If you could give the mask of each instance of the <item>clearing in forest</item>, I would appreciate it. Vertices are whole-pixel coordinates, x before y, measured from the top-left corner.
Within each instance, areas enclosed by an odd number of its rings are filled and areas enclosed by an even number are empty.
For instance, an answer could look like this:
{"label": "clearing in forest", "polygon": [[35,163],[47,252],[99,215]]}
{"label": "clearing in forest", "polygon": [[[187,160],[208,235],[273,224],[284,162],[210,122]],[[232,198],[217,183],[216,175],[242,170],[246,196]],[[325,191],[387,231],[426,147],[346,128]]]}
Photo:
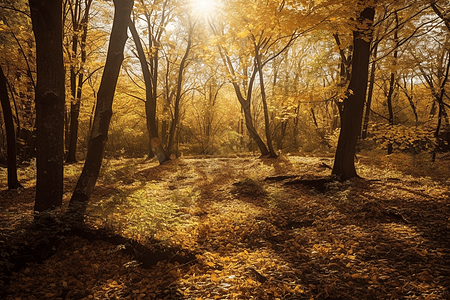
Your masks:
{"label": "clearing in forest", "polygon": [[[345,182],[321,181],[329,175],[332,158],[286,156],[276,160],[250,157],[218,158],[185,158],[171,161],[161,166],[151,161],[139,159],[106,160],[88,210],[86,225],[99,235],[63,235],[49,257],[40,262],[30,262],[6,277],[10,284],[4,286],[6,299],[450,299],[450,208],[447,184],[429,177],[414,176],[400,172],[387,158],[374,167],[363,156],[358,163],[359,174],[364,178]],[[43,243],[45,239],[31,225],[34,191],[33,168],[20,169],[20,179],[26,189],[17,191],[6,191],[2,181],[0,196],[1,216],[1,240],[20,249]],[[81,164],[66,167],[66,203],[81,168]]]}

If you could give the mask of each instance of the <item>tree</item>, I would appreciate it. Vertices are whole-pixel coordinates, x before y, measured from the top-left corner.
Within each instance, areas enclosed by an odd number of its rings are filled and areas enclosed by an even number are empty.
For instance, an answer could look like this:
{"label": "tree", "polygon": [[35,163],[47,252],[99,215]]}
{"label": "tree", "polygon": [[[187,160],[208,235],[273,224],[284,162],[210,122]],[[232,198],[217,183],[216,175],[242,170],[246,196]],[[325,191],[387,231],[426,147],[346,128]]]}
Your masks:
{"label": "tree", "polygon": [[[386,101],[388,109],[388,121],[390,126],[394,126],[394,116],[393,103],[394,93],[398,82],[397,75],[396,65],[398,64],[398,55],[399,39],[398,35],[399,27],[399,23],[398,12],[394,10],[395,25],[394,38],[394,43],[393,62],[392,60],[393,65],[390,74],[389,85],[389,89]],[[387,151],[389,156],[393,151],[393,144],[389,142]]]}
{"label": "tree", "polygon": [[[160,164],[171,159],[164,148],[164,144],[158,133],[157,118],[158,81],[160,66],[160,52],[162,48],[162,40],[165,36],[167,24],[173,20],[173,12],[175,9],[170,0],[148,2],[140,0],[135,10],[135,18],[145,25],[142,36],[140,37],[135,23],[130,23],[130,30],[133,36],[136,51],[135,55],[139,60],[141,66],[145,88],[145,111],[148,135],[149,135],[149,152],[148,157],[151,158],[156,154]],[[147,39],[144,38],[147,34]],[[146,39],[148,43],[145,43]]]}
{"label": "tree", "polygon": [[372,37],[373,23],[375,12],[374,7],[366,6],[364,0],[361,4],[363,9],[356,21],[356,27],[353,33],[353,48],[352,73],[348,88],[348,97],[344,99],[341,123],[341,131],[339,137],[332,174],[337,176],[341,180],[346,180],[357,176],[354,161],[358,137],[360,133],[365,99],[368,80],[368,70],[370,54],[370,44]]}
{"label": "tree", "polygon": [[[70,60],[70,91],[71,95],[70,110],[70,119],[69,136],[68,151],[66,159],[66,163],[72,163],[76,162],[76,154],[78,137],[79,117],[83,84],[84,82],[84,67],[87,58],[86,49],[86,43],[88,28],[89,13],[92,2],[92,0],[84,0],[84,12],[81,0],[75,0],[75,2],[69,0],[69,8],[72,25],[72,43]],[[80,47],[81,57],[78,57],[78,49]],[[81,41],[79,40],[81,31]]]}
{"label": "tree", "polygon": [[61,206],[63,191],[63,171],[64,141],[63,137],[64,127],[64,115],[65,95],[64,72],[62,41],[62,0],[29,0],[33,30],[36,42],[37,70],[37,82],[35,98],[36,112],[37,144],[37,156],[36,161],[37,173],[35,211],[40,212],[56,207]]}
{"label": "tree", "polygon": [[[441,7],[437,2],[439,1],[433,1],[431,4],[431,6],[433,10],[439,17],[444,23],[447,29],[450,31],[450,17],[448,13],[448,2],[446,3],[447,5],[447,7]],[[444,12],[447,10],[447,13]]]}
{"label": "tree", "polygon": [[162,164],[171,159],[163,147],[161,140],[159,137],[156,121],[157,80],[158,64],[157,54],[155,52],[156,60],[151,59],[152,73],[150,71],[144,51],[142,44],[135,26],[134,22],[130,20],[130,24],[129,27],[134,41],[141,66],[144,79],[146,96],[145,102],[146,120],[150,143],[149,148],[149,152],[156,155],[160,164]]}
{"label": "tree", "polygon": [[35,113],[34,98],[36,85],[35,84],[35,49],[28,0],[22,0],[18,1],[3,1],[0,11],[0,56],[10,92],[11,100],[13,106],[16,129],[17,149],[18,158],[21,160],[26,160],[35,155],[35,138],[34,134],[35,128]]}
{"label": "tree", "polygon": [[4,119],[7,139],[7,169],[8,189],[16,189],[22,187],[18,180],[17,175],[16,152],[16,134],[14,128],[14,124],[10,101],[8,94],[7,85],[7,81],[2,68],[0,65],[0,101]]}
{"label": "tree", "polygon": [[233,111],[228,103],[226,108],[221,107],[222,103],[219,98],[219,94],[225,83],[220,77],[215,66],[207,64],[197,69],[197,76],[196,81],[195,96],[189,106],[190,110],[187,114],[186,118],[192,117],[187,120],[189,131],[199,145],[199,153],[208,155],[217,153],[218,148],[222,147],[221,142],[226,140],[223,131],[227,130],[226,123],[231,121]]}
{"label": "tree", "polygon": [[183,56],[180,62],[178,69],[177,83],[176,87],[174,103],[173,117],[171,125],[169,130],[168,145],[167,147],[169,152],[174,152],[174,143],[180,121],[180,103],[183,95],[182,88],[184,78],[184,74],[189,54],[192,47],[192,38],[196,22],[193,22],[190,16],[188,16],[189,28],[186,48]]}
{"label": "tree", "polygon": [[69,203],[69,212],[74,214],[75,221],[80,222],[83,220],[84,213],[98,177],[102,162],[105,146],[107,139],[109,126],[112,114],[112,106],[114,98],[115,90],[122,62],[124,58],[124,49],[127,38],[128,40],[127,32],[131,11],[133,7],[133,0],[114,0],[114,18],[105,66],[98,92],[97,104],[88,147],[86,159],[83,169]]}

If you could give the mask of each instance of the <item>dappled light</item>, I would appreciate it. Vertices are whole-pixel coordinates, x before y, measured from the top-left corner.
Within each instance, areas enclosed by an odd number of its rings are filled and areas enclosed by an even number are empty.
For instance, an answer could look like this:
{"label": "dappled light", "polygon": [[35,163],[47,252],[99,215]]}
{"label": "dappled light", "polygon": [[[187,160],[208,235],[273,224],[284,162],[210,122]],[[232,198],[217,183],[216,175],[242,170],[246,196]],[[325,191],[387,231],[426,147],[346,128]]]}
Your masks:
{"label": "dappled light", "polygon": [[[40,264],[31,263],[11,276],[8,291],[18,298],[33,292],[35,298],[64,296],[70,299],[92,296],[97,298],[170,299],[201,299],[206,298],[229,299],[317,298],[380,299],[390,295],[395,298],[412,297],[433,297],[446,300],[450,267],[443,263],[448,257],[450,242],[448,238],[448,189],[443,184],[428,178],[407,176],[394,165],[370,166],[371,158],[362,157],[358,168],[369,177],[349,182],[333,182],[322,192],[308,186],[285,184],[301,176],[326,176],[327,170],[320,165],[329,161],[326,157],[300,157],[290,156],[278,161],[263,161],[250,157],[239,158],[183,159],[160,166],[152,162],[137,159],[109,160],[99,180],[99,186],[87,211],[86,223],[90,229],[107,229],[109,234],[104,236],[84,233],[79,236],[65,238],[52,257]],[[2,192],[3,212],[13,208],[6,203],[20,199],[14,214],[2,214],[2,230],[6,235],[15,221],[12,217],[29,215],[26,193],[13,196]],[[113,233],[134,240],[147,247],[145,251],[128,241],[114,238]],[[24,224],[15,226],[24,230],[22,234],[31,229]],[[283,179],[280,174],[290,174]]]}
{"label": "dappled light", "polygon": [[57,299],[244,300],[450,299],[450,10],[450,1],[376,0],[112,0],[4,0],[0,5],[0,299],[13,300]]}

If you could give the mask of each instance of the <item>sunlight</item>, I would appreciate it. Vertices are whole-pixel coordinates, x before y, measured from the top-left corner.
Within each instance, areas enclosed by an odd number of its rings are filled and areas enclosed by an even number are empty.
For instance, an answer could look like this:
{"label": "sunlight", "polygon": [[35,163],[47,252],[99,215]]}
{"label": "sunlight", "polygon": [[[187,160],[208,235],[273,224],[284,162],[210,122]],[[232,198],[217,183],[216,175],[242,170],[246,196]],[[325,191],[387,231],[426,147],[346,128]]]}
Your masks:
{"label": "sunlight", "polygon": [[218,0],[191,0],[192,10],[194,14],[200,17],[205,18],[211,18],[213,15],[218,9]]}

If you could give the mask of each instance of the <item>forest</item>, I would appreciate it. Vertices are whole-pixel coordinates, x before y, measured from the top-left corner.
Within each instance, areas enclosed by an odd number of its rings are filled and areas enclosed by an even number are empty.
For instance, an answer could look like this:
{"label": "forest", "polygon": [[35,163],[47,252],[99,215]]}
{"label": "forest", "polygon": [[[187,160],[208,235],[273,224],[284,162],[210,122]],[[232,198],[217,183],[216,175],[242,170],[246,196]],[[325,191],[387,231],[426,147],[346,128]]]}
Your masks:
{"label": "forest", "polygon": [[450,2],[443,0],[0,0],[0,298],[9,300],[42,299],[383,299],[450,299],[450,104]]}

